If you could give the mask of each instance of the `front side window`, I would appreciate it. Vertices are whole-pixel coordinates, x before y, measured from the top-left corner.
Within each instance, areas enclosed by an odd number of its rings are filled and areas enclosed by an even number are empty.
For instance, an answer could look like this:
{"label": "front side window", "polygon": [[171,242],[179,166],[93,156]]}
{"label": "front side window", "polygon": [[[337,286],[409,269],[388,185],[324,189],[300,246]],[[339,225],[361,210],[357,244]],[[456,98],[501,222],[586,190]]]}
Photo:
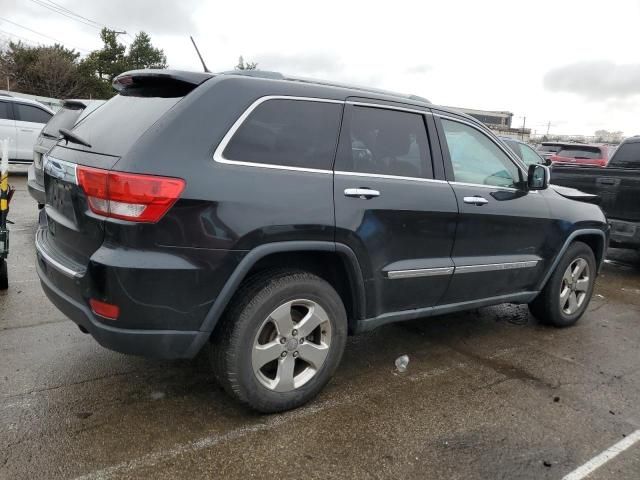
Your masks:
{"label": "front side window", "polygon": [[353,172],[410,177],[432,178],[432,167],[428,140],[423,115],[388,109],[353,106],[351,119],[343,137],[344,144],[336,169]]}
{"label": "front side window", "polygon": [[303,168],[331,170],[338,136],[343,105],[334,103],[300,100],[274,99],[266,101],[255,108],[237,131],[223,152],[224,158],[231,160]]}
{"label": "front side window", "polygon": [[517,188],[521,180],[519,169],[511,159],[488,137],[476,129],[467,125],[458,122],[441,119],[452,164],[454,176],[454,181],[458,182],[501,187]]}
{"label": "front side window", "polygon": [[17,119],[21,121],[36,123],[46,124],[52,116],[51,114],[39,108],[32,106],[19,103],[14,103],[15,107],[17,111]]}

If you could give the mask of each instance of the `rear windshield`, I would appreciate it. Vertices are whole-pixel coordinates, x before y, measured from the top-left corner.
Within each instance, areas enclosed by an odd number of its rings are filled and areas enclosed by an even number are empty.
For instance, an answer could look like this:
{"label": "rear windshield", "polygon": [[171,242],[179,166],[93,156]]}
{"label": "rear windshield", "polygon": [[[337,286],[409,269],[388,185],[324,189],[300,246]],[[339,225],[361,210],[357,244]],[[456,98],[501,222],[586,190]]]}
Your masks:
{"label": "rear windshield", "polygon": [[78,118],[84,109],[80,108],[71,108],[63,107],[51,118],[42,131],[43,135],[58,138],[60,128],[72,128]]}
{"label": "rear windshield", "polygon": [[554,153],[560,150],[561,148],[561,146],[555,145],[541,145],[538,149],[538,151],[545,152],[552,152]]}
{"label": "rear windshield", "polygon": [[640,142],[636,143],[627,143],[623,144],[617,149],[610,162],[610,167],[617,168],[640,168]]}
{"label": "rear windshield", "polygon": [[564,147],[560,149],[557,153],[558,156],[571,158],[584,159],[599,159],[604,157],[604,156],[600,149],[596,147],[578,147],[572,146],[570,147]]}
{"label": "rear windshield", "polygon": [[91,148],[76,144],[69,144],[74,148],[88,150],[93,152],[117,156],[121,156],[128,151],[144,132],[148,129],[179,101],[182,97],[165,98],[155,97],[142,97],[117,95],[77,124],[73,131],[84,140],[91,144]]}

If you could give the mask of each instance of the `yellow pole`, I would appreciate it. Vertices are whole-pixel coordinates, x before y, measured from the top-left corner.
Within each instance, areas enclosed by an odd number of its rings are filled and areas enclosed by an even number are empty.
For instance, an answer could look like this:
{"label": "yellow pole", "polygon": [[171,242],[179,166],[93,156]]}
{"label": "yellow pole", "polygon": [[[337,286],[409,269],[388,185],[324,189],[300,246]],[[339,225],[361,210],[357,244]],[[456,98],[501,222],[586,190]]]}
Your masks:
{"label": "yellow pole", "polygon": [[2,157],[0,161],[0,220],[3,224],[6,217],[5,213],[8,209],[8,192],[9,188],[8,181],[8,140],[6,139],[2,141]]}

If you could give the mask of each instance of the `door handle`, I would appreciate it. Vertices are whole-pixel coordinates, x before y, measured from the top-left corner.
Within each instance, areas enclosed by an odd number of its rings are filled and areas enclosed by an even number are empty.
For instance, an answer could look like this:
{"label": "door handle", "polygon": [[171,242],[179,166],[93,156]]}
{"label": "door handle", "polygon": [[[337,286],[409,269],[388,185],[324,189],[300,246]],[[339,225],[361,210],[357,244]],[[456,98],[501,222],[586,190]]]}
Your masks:
{"label": "door handle", "polygon": [[27,129],[21,128],[20,130],[23,132],[33,132],[36,130],[31,129]]}
{"label": "door handle", "polygon": [[472,204],[477,206],[481,206],[487,204],[488,200],[480,196],[467,196],[469,197],[464,197],[464,203],[468,204]]}
{"label": "door handle", "polygon": [[367,188],[348,188],[344,190],[344,195],[347,197],[366,199],[369,199],[380,196],[380,191]]}

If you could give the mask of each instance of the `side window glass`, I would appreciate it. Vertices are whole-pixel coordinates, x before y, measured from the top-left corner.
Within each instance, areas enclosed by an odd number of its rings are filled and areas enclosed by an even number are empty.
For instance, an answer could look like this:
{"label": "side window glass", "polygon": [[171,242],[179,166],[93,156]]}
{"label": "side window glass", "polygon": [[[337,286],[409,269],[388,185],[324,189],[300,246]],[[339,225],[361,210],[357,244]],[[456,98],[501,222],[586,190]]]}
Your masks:
{"label": "side window glass", "polygon": [[13,120],[12,116],[10,113],[10,105],[6,102],[1,102],[0,100],[0,120],[6,119]]}
{"label": "side window glass", "polygon": [[542,163],[540,156],[530,147],[525,145],[521,145],[522,159],[526,165],[538,164]]}
{"label": "side window glass", "polygon": [[346,136],[343,140],[350,144],[350,148],[343,145],[336,169],[344,171],[409,177],[432,178],[432,165],[425,123],[423,115],[381,108],[353,106],[350,124],[344,131]]}
{"label": "side window glass", "polygon": [[474,128],[458,122],[441,119],[451,160],[454,174],[454,180],[457,182],[504,187],[516,188],[521,181],[519,169],[503,151],[488,137]]}
{"label": "side window glass", "polygon": [[273,99],[260,104],[248,117],[235,134],[223,152],[223,156],[230,160],[304,168],[331,170],[337,142],[343,105],[334,103],[298,100]]}
{"label": "side window glass", "polygon": [[49,120],[52,115],[45,111],[33,106],[17,103],[13,104],[17,110],[17,119],[21,121],[46,124]]}
{"label": "side window glass", "polygon": [[640,168],[640,143],[632,142],[628,142],[622,144],[616,151],[611,159],[609,166],[615,168]]}

